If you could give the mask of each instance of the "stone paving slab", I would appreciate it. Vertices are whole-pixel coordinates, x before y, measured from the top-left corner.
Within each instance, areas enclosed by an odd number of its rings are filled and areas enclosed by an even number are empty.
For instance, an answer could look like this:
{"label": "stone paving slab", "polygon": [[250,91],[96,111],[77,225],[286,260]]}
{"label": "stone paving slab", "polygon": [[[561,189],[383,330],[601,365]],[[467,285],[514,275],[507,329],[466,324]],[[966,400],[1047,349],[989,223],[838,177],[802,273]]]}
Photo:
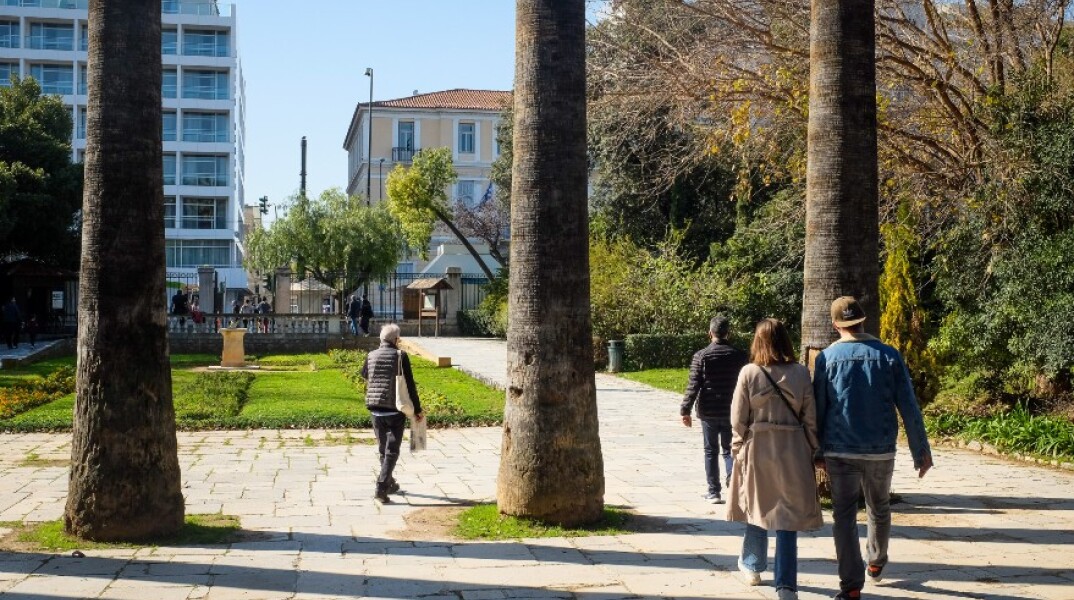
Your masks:
{"label": "stone paving slab", "polygon": [[[499,427],[429,431],[429,452],[401,458],[398,477],[406,492],[397,504],[379,507],[370,499],[377,457],[368,445],[334,446],[326,437],[342,438],[341,433],[312,430],[180,433],[180,457],[189,512],[238,514],[245,529],[261,532],[262,538],[225,547],[167,547],[87,552],[83,559],[44,553],[0,554],[0,599],[98,598],[154,600],[400,598],[446,599],[567,598],[588,600],[729,598],[746,600],[775,598],[769,572],[762,587],[747,587],[735,573],[743,527],[723,520],[723,507],[705,503],[700,431],[679,425],[677,396],[607,375],[597,377],[608,503],[627,506],[654,525],[650,532],[616,536],[525,540],[513,542],[408,541],[397,538],[407,513],[425,507],[493,499],[501,433]],[[903,449],[893,485],[905,501],[895,506],[891,560],[883,585],[866,585],[866,599],[970,598],[1000,600],[1074,599],[1074,474],[956,450],[936,449],[936,467],[924,480],[918,480]],[[59,519],[66,493],[66,466],[31,467],[23,463],[28,454],[63,460],[70,452],[69,435],[0,434],[0,521]],[[831,598],[837,585],[830,525],[799,537],[801,599]],[[489,381],[505,381],[503,341],[422,338],[418,341]]]}

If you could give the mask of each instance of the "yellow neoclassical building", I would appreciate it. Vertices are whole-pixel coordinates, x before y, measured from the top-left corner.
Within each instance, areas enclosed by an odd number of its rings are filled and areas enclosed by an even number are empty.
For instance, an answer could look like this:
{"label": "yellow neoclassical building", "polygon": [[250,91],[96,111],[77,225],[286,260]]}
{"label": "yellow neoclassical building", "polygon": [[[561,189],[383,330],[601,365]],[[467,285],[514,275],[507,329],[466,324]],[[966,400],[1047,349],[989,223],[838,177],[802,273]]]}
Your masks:
{"label": "yellow neoclassical building", "polygon": [[455,89],[374,102],[360,104],[356,107],[344,141],[344,148],[348,153],[348,194],[365,196],[368,188],[370,202],[377,203],[384,198],[384,180],[397,164],[409,165],[417,151],[428,148],[447,147],[452,149],[458,180],[448,192],[450,198],[467,203],[478,203],[489,189],[491,165],[500,154],[496,141],[496,126],[503,110],[511,100],[511,91]]}

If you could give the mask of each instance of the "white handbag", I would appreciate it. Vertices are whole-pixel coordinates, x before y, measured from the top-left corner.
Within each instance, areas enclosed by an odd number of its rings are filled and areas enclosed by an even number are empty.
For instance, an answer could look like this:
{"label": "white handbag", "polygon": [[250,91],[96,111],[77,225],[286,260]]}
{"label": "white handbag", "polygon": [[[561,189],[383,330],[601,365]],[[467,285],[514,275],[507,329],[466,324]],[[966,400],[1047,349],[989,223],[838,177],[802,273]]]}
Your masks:
{"label": "white handbag", "polygon": [[403,355],[402,351],[398,351],[397,360],[397,370],[395,381],[396,409],[404,414],[408,417],[413,418],[415,414],[413,402],[410,396],[409,391],[402,367],[402,359]]}

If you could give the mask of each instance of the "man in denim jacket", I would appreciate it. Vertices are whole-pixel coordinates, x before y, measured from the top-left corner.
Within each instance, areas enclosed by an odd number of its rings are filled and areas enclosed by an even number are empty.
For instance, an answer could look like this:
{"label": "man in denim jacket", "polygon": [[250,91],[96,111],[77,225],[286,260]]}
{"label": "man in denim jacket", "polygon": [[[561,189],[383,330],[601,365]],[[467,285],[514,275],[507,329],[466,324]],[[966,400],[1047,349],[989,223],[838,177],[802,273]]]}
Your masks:
{"label": "man in denim jacket", "polygon": [[867,561],[869,578],[878,583],[886,564],[890,529],[889,495],[896,452],[896,441],[899,429],[896,411],[902,418],[916,469],[922,478],[932,466],[931,452],[920,411],[905,362],[897,350],[864,332],[865,313],[853,297],[845,296],[834,300],[831,309],[832,323],[841,338],[819,354],[815,361],[814,384],[820,445],[817,466],[827,469],[831,482],[833,502],[833,533],[836,549],[841,591],[836,600],[858,599],[865,582],[866,567],[862,559],[856,524],[857,500],[863,491],[868,509]]}

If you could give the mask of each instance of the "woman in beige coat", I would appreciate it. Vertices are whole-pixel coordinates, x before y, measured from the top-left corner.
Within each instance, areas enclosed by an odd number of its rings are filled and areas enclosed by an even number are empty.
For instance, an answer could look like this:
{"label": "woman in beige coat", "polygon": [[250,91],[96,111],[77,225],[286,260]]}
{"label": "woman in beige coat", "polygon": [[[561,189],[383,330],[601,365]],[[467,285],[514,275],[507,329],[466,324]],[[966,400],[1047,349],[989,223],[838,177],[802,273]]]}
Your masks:
{"label": "woman in beige coat", "polygon": [[758,324],[751,348],[751,363],[740,371],[731,409],[733,467],[727,519],[747,523],[739,566],[751,585],[760,584],[760,575],[767,567],[767,531],[776,530],[774,581],[780,600],[797,599],[797,532],[815,530],[822,526],[813,465],[813,452],[817,448],[816,417],[812,384],[808,370],[796,362],[793,345],[786,327],[776,319],[765,319]]}

